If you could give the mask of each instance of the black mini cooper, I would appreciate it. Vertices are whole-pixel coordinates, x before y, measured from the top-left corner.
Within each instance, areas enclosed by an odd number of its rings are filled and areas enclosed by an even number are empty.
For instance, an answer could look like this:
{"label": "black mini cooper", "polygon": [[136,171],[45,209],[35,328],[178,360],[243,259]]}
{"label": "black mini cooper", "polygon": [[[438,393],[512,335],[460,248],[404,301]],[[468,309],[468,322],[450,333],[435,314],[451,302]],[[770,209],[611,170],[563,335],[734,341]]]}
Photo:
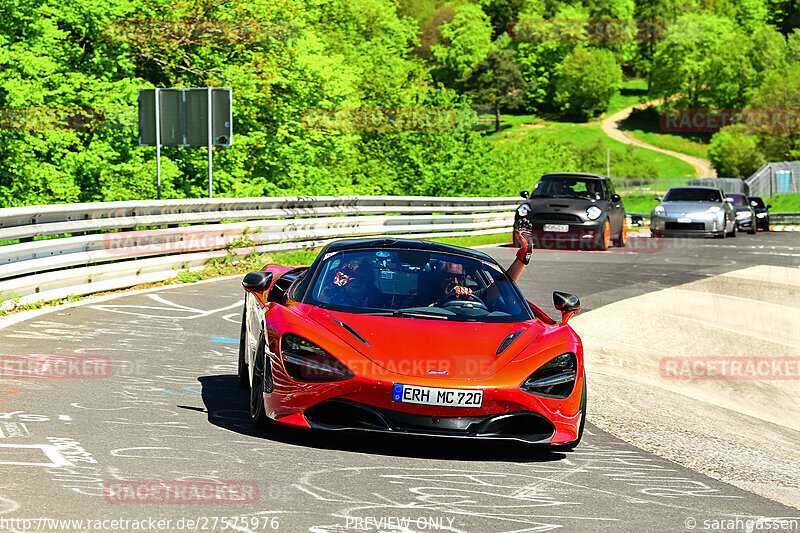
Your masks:
{"label": "black mini cooper", "polygon": [[[522,191],[521,196],[527,200],[516,211],[514,229],[530,228],[533,234],[534,246],[541,249],[563,249],[570,248],[607,250],[610,246],[625,247],[627,239],[626,212],[621,198],[614,190],[611,180],[602,176],[582,173],[555,173],[542,176],[529,195],[527,191]],[[515,238],[514,246],[518,245]]]}

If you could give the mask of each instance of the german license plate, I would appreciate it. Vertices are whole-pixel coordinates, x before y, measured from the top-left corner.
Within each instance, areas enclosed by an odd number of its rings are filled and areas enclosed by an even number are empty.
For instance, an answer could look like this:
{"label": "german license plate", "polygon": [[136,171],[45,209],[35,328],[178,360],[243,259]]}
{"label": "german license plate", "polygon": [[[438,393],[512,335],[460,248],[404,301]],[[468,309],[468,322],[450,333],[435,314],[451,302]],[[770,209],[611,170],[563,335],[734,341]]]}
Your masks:
{"label": "german license plate", "polygon": [[677,219],[677,222],[682,223],[691,223],[692,221],[692,219],[688,217],[682,217]]}
{"label": "german license plate", "polygon": [[398,402],[425,405],[459,407],[478,408],[482,406],[483,390],[448,389],[398,384],[394,384],[393,389],[392,400]]}
{"label": "german license plate", "polygon": [[555,224],[546,224],[542,227],[544,231],[557,232],[569,232],[569,225]]}

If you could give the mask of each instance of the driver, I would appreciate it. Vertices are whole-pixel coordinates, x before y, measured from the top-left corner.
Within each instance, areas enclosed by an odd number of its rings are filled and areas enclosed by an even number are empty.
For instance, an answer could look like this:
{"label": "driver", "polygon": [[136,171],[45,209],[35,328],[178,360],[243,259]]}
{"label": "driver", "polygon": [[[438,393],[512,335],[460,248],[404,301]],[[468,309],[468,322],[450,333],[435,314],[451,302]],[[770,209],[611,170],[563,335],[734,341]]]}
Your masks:
{"label": "driver", "polygon": [[[496,300],[500,295],[494,284],[480,291],[475,291],[463,285],[466,278],[463,263],[445,262],[440,281],[440,294],[430,306],[435,305],[443,298],[453,292],[458,299],[468,298],[474,295],[487,302]],[[533,248],[532,233],[528,228],[521,230],[515,230],[515,240],[521,244],[513,264],[504,272],[511,281],[516,281],[521,275],[525,267],[530,261]]]}

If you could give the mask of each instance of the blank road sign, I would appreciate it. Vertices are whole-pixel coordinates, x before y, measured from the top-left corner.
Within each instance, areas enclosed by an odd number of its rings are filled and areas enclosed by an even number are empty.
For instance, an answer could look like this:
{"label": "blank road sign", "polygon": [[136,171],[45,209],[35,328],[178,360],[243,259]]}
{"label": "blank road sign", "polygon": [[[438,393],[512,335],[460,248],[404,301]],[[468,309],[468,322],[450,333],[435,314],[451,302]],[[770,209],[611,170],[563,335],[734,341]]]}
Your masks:
{"label": "blank road sign", "polygon": [[[165,146],[198,147],[208,146],[208,88],[179,88],[177,89],[159,89],[160,136],[160,145]],[[232,88],[212,88],[212,146],[230,147],[232,142]],[[155,117],[155,89],[139,89],[139,144],[143,146],[156,146]]]}

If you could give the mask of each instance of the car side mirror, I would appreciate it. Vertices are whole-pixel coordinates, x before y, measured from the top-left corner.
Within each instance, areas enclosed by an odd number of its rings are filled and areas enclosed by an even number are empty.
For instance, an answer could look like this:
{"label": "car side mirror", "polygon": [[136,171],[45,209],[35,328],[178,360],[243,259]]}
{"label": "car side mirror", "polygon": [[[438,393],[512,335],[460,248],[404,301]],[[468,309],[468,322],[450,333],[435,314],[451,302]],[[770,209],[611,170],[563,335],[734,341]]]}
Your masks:
{"label": "car side mirror", "polygon": [[527,190],[522,190],[524,191],[520,191],[520,196],[525,199],[527,199],[529,198],[529,194]]}
{"label": "car side mirror", "polygon": [[261,294],[271,285],[274,273],[266,271],[255,271],[247,274],[242,281],[242,285],[244,289],[252,292]]}
{"label": "car side mirror", "polygon": [[621,196],[617,194],[613,194],[611,197],[611,201],[614,202],[618,202],[622,200]]}
{"label": "car side mirror", "polygon": [[655,196],[655,201],[660,202],[662,201],[662,197],[660,196]]}
{"label": "car side mirror", "polygon": [[570,293],[558,291],[553,291],[553,300],[554,306],[562,315],[562,320],[561,325],[565,325],[573,315],[580,311],[581,305],[578,297]]}
{"label": "car side mirror", "polygon": [[724,200],[726,203],[733,204],[734,200],[732,198],[726,197]]}
{"label": "car side mirror", "polygon": [[766,207],[766,209],[770,209],[772,206],[771,204],[767,204]]}

